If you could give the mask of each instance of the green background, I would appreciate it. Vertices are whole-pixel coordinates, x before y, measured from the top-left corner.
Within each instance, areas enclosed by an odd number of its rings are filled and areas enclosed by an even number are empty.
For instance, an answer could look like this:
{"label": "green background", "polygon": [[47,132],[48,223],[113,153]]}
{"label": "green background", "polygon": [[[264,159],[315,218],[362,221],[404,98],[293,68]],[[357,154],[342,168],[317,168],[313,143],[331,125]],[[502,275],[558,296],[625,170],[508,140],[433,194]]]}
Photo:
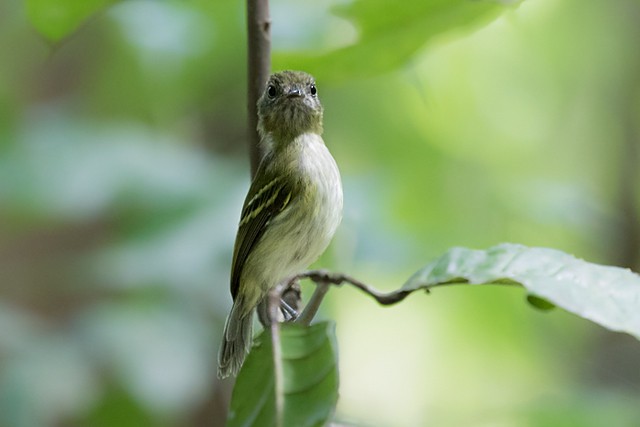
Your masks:
{"label": "green background", "polygon": [[[246,138],[246,69],[244,3],[239,1],[0,1],[0,426],[207,426],[223,424],[232,384],[215,379],[215,359],[223,322],[230,306],[228,275],[234,235],[249,177]],[[635,0],[529,0],[517,5],[480,1],[319,1],[271,0],[274,69],[301,68],[315,74],[325,111],[325,140],[341,168],[345,190],[345,217],[332,246],[316,265],[348,273],[383,290],[397,289],[412,273],[453,245],[483,248],[505,241],[556,248],[591,261],[640,269],[638,222],[640,91],[640,3]],[[629,336],[611,333],[559,310],[541,314],[524,303],[524,293],[515,289],[451,287],[413,296],[395,307],[383,308],[351,288],[331,289],[320,317],[335,319],[340,363],[340,396],[336,418],[360,426],[637,426],[640,419],[640,344]]]}

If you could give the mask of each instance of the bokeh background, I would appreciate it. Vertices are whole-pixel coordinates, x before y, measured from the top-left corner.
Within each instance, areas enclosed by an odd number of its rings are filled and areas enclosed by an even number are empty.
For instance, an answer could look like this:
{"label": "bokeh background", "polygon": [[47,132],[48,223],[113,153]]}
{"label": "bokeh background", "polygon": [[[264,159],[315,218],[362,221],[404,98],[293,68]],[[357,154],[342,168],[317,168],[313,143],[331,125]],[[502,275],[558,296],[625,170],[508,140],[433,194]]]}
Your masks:
{"label": "bokeh background", "polygon": [[[244,1],[169,1],[131,0],[114,4],[87,19],[69,36],[54,43],[33,28],[44,0],[0,0],[0,427],[78,426],[222,426],[233,382],[215,379],[217,346],[230,302],[228,278],[233,239],[248,181]],[[639,232],[640,4],[637,0],[530,0],[511,6],[472,2],[487,10],[429,14],[429,6],[463,1],[355,2],[351,10],[359,19],[348,19],[350,3],[340,0],[271,0],[274,69],[303,68],[316,76],[325,111],[325,139],[340,166],[345,184],[345,218],[332,246],[316,265],[348,273],[387,291],[397,288],[417,269],[452,246],[484,248],[506,241],[560,249],[593,262],[640,268]],[[640,426],[640,342],[562,312],[539,313],[526,304],[521,290],[457,287],[414,296],[396,306],[384,309],[349,287],[331,290],[320,317],[336,320],[342,381],[336,419],[356,426]]]}

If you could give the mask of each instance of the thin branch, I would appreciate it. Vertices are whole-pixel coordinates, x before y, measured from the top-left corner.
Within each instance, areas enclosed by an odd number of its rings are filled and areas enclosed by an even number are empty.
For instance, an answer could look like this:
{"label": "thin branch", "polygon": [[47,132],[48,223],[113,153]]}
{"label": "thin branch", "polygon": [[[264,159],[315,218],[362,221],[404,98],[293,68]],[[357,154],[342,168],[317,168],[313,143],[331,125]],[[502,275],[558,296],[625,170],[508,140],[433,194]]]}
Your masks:
{"label": "thin branch", "polygon": [[381,305],[392,305],[401,302],[410,294],[419,289],[407,290],[399,290],[387,293],[383,293],[368,285],[348,275],[340,273],[334,273],[324,270],[310,270],[291,277],[283,281],[271,290],[269,296],[269,305],[268,309],[269,317],[269,324],[279,323],[278,314],[279,302],[286,291],[290,287],[300,279],[309,279],[316,283],[317,287],[310,301],[300,317],[299,317],[296,322],[308,325],[315,315],[325,295],[328,291],[328,285],[335,285],[339,286],[345,283],[350,284],[373,298]]}
{"label": "thin branch", "polygon": [[[291,287],[298,284],[299,279],[309,279],[315,283],[317,287],[309,302],[302,313],[295,321],[304,325],[309,325],[316,313],[324,297],[328,291],[330,285],[340,286],[345,283],[349,284],[360,290],[374,299],[380,304],[386,306],[393,305],[402,301],[410,294],[417,291],[424,291],[430,294],[430,288],[445,286],[469,284],[467,279],[458,278],[433,284],[427,288],[422,286],[409,289],[401,289],[386,293],[381,292],[369,285],[343,273],[333,273],[326,270],[309,270],[285,279],[270,291],[268,301],[268,317],[267,322],[262,322],[266,328],[280,322],[279,314],[280,302]],[[506,285],[514,285],[518,283],[507,280],[499,280],[491,283]]]}
{"label": "thin branch", "polygon": [[284,375],[281,356],[280,331],[280,322],[278,322],[278,314],[281,298],[283,293],[289,285],[290,282],[282,282],[272,289],[268,295],[268,315],[270,319],[270,330],[272,341],[272,348],[274,364],[274,369],[276,416],[276,427],[283,427],[283,417],[284,407],[283,394],[284,388],[283,379]]}
{"label": "thin branch", "polygon": [[271,65],[271,50],[269,6],[268,0],[247,0],[247,25],[248,47],[248,95],[247,99],[248,105],[248,138],[251,169],[251,176],[255,176],[262,154],[260,150],[260,140],[257,130],[257,108],[256,104],[263,90],[270,73]]}
{"label": "thin branch", "polygon": [[[620,163],[617,168],[618,172],[618,188],[619,192],[618,203],[620,218],[618,229],[617,256],[615,261],[618,265],[636,270],[640,267],[640,210],[638,206],[637,197],[640,187],[638,183],[640,176],[638,172],[638,162],[640,158],[640,131],[637,121],[637,115],[639,111],[637,105],[640,86],[640,80],[635,72],[630,74],[634,80],[625,85],[623,94],[620,95],[620,111],[618,115],[624,132],[621,150]],[[640,64],[636,64],[633,70],[640,70]]]}
{"label": "thin branch", "polygon": [[311,298],[300,315],[295,321],[298,323],[308,326],[311,322],[315,316],[325,295],[328,292],[330,283],[322,281],[320,282],[316,282],[316,287],[314,292]]}
{"label": "thin branch", "polygon": [[328,284],[341,285],[346,282],[359,289],[376,300],[380,305],[392,305],[402,301],[413,291],[407,290],[399,290],[386,293],[382,293],[370,286],[348,275],[340,273],[332,273],[325,270],[310,270],[295,276],[299,279],[308,278],[318,284],[323,283]]}

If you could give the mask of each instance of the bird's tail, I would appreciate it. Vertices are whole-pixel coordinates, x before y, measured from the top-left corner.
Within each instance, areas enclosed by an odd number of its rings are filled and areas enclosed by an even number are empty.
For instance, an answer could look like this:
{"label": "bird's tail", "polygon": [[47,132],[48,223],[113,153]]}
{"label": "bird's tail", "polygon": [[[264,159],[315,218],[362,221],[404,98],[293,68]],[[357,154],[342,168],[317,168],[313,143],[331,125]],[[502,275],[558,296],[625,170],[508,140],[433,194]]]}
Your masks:
{"label": "bird's tail", "polygon": [[238,298],[234,303],[230,313],[225,323],[223,338],[218,357],[218,378],[225,378],[231,375],[237,375],[252,344],[252,335],[253,309],[246,313],[242,303],[242,299]]}

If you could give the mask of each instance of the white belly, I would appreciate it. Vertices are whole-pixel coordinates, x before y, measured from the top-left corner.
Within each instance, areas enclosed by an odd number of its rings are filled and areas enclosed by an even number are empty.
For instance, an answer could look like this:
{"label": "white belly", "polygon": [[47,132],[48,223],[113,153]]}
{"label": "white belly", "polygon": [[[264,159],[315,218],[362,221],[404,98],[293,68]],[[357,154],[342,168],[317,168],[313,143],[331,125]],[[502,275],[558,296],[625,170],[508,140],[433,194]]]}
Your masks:
{"label": "white belly", "polygon": [[262,287],[264,292],[288,277],[303,271],[322,254],[330,242],[342,218],[343,196],[339,171],[333,158],[319,136],[315,134],[303,134],[296,140],[303,148],[290,160],[292,165],[302,171],[300,179],[306,180],[306,192],[293,198],[289,205],[272,221],[250,256],[253,260],[247,260],[241,281]]}

